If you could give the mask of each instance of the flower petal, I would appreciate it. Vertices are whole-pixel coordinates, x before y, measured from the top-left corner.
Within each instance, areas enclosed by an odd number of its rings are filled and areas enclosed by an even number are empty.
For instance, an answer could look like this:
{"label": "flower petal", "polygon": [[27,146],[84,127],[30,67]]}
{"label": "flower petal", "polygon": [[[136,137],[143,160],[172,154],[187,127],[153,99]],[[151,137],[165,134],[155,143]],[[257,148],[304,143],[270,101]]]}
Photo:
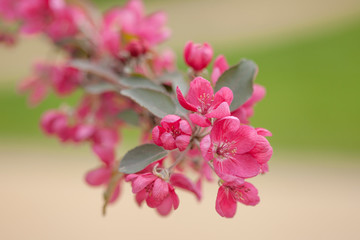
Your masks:
{"label": "flower petal", "polygon": [[223,102],[215,109],[205,115],[208,118],[215,118],[219,119],[228,116],[230,116],[230,109],[228,103],[224,102]]}
{"label": "flower petal", "polygon": [[236,212],[237,204],[235,200],[233,198],[231,194],[229,194],[229,190],[224,187],[225,186],[220,186],[218,190],[216,201],[216,210],[220,216],[228,218],[232,218],[235,214]]}
{"label": "flower petal", "polygon": [[187,135],[182,135],[178,136],[175,140],[176,147],[181,151],[184,151],[186,149],[190,142],[191,136]]}
{"label": "flower petal", "polygon": [[187,101],[183,95],[179,87],[177,87],[176,90],[178,100],[181,106],[186,109],[190,111],[196,112],[197,111],[197,107],[187,102]]}
{"label": "flower petal", "polygon": [[202,197],[200,189],[196,186],[196,184],[192,182],[192,181],[182,174],[178,173],[174,173],[171,175],[170,182],[173,186],[178,187],[191,192],[194,193],[198,200],[201,200],[201,196]]}
{"label": "flower petal", "polygon": [[168,150],[172,150],[176,148],[175,140],[173,136],[170,133],[166,132],[162,134],[160,140],[161,138],[161,141],[163,145],[164,149]]}
{"label": "flower petal", "polygon": [[107,183],[110,179],[112,171],[111,168],[106,167],[104,166],[90,171],[86,174],[85,179],[85,180],[88,184],[94,186],[98,186]]}
{"label": "flower petal", "polygon": [[231,89],[227,87],[222,87],[219,91],[215,93],[214,100],[214,105],[217,106],[222,103],[225,102],[230,106],[233,99],[233,93]]}
{"label": "flower petal", "polygon": [[232,139],[236,137],[235,133],[238,129],[240,126],[240,122],[237,118],[230,116],[229,117],[225,117],[221,119],[220,119],[215,122],[210,134],[212,142],[215,143],[219,143],[223,141],[227,138],[231,138]]}
{"label": "flower petal", "polygon": [[192,114],[190,114],[189,117],[192,122],[197,125],[201,127],[207,127],[211,126],[211,122],[204,116],[200,115],[196,113]]}
{"label": "flower petal", "polygon": [[235,177],[244,178],[248,178],[253,177],[259,174],[260,169],[260,165],[254,157],[253,157],[249,154],[241,154],[243,155],[238,155],[237,154],[236,159],[221,159],[215,158],[213,164],[214,162],[214,169],[217,174],[221,177],[225,175],[230,175]]}

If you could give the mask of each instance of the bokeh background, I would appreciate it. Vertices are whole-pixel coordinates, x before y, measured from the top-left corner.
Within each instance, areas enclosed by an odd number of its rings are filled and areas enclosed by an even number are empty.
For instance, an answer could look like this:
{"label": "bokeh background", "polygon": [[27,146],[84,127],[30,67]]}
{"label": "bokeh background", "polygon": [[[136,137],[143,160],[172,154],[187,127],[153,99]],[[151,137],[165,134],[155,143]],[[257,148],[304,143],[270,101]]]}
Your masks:
{"label": "bokeh background", "polygon": [[[96,166],[96,159],[87,146],[62,145],[55,139],[44,137],[38,126],[38,120],[42,112],[50,108],[57,108],[62,102],[75,103],[80,94],[64,99],[51,96],[38,107],[30,110],[26,103],[26,97],[17,94],[16,86],[30,71],[32,61],[57,57],[52,47],[42,37],[29,37],[21,39],[20,44],[11,50],[0,46],[0,188],[1,195],[0,214],[0,239],[118,239],[123,238],[146,239],[217,239],[221,238],[250,239],[360,239],[358,228],[360,221],[360,109],[359,105],[360,75],[360,0],[256,0],[252,1],[234,0],[153,0],[145,1],[148,11],[163,10],[168,13],[169,25],[173,32],[172,39],[164,44],[174,48],[178,55],[178,67],[185,70],[182,55],[182,48],[188,40],[210,43],[217,54],[224,54],[232,65],[242,58],[253,59],[259,66],[260,71],[256,81],[267,88],[267,97],[256,106],[252,125],[269,129],[274,133],[270,140],[274,150],[269,173],[252,181],[259,189],[261,201],[257,207],[246,207],[239,204],[236,218],[229,220],[220,218],[214,210],[217,187],[216,183],[205,185],[203,202],[199,204],[191,194],[180,192],[180,208],[167,218],[162,218],[146,207],[139,209],[136,205],[128,185],[124,186],[123,195],[118,203],[111,207],[106,217],[101,216],[101,190],[89,188],[83,181],[83,175],[87,170]],[[135,132],[131,129],[124,133],[125,142],[119,152],[123,152],[135,145]],[[94,3],[103,9],[125,2],[98,0]]]}

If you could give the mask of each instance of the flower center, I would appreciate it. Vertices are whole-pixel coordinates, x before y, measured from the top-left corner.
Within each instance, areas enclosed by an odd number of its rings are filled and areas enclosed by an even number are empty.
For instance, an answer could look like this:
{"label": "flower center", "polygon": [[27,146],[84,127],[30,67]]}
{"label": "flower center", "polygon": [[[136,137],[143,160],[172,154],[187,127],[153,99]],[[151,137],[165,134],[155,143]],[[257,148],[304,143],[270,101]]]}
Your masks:
{"label": "flower center", "polygon": [[171,126],[166,128],[165,127],[166,132],[170,133],[172,135],[174,139],[182,134],[181,130],[179,128],[175,128],[175,126]]}
{"label": "flower center", "polygon": [[198,109],[199,112],[203,115],[205,115],[208,111],[210,107],[211,107],[214,100],[214,97],[209,94],[204,93],[200,95],[198,99],[201,105],[200,106]]}
{"label": "flower center", "polygon": [[225,141],[221,143],[217,146],[214,146],[216,150],[215,149],[215,153],[216,157],[218,157],[222,159],[226,159],[234,157],[237,152],[237,149],[234,144],[235,143],[234,141],[230,142],[227,140],[225,140]]}

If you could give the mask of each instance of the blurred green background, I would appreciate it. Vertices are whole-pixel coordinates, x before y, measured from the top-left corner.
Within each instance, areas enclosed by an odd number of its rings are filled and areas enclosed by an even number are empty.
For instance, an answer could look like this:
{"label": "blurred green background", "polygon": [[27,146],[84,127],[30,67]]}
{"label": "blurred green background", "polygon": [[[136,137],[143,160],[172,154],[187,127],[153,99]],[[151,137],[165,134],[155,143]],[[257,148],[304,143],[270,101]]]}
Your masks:
{"label": "blurred green background", "polygon": [[[217,4],[213,1],[207,2],[207,7],[201,15],[197,15],[198,9],[189,9],[185,21],[177,11],[177,1],[145,1],[149,9],[164,9],[168,12],[171,28],[173,24],[174,39],[169,42],[178,54],[178,64],[182,71],[186,69],[182,59],[182,47],[187,40],[206,41],[213,45],[216,54],[224,54],[230,63],[234,64],[244,57],[256,61],[260,69],[256,82],[267,87],[267,97],[256,106],[252,124],[257,127],[265,127],[273,132],[272,142],[275,151],[296,150],[360,152],[360,124],[360,117],[358,92],[360,88],[360,69],[359,65],[360,47],[360,16],[353,9],[349,12],[334,11],[330,17],[325,15],[323,19],[307,19],[306,14],[302,13],[287,25],[268,14],[269,20],[275,22],[272,29],[257,23],[250,17],[247,24],[243,22],[246,17],[230,16],[234,11],[230,5],[217,9],[208,6]],[[0,129],[2,139],[35,139],[41,141],[46,139],[38,129],[38,119],[42,112],[50,108],[56,108],[64,101],[72,105],[81,94],[79,93],[66,99],[59,99],[52,95],[35,109],[28,109],[25,96],[16,94],[15,88],[21,76],[26,77],[28,70],[32,58],[41,59],[51,51],[47,45],[37,43],[42,40],[32,38],[21,40],[19,49],[9,49],[0,48],[0,59],[3,71],[0,72],[0,105],[1,110]],[[12,61],[6,56],[13,55],[12,51],[23,51],[28,50],[23,59],[20,55]],[[115,1],[99,1],[95,3],[103,8],[112,5]],[[202,1],[185,1],[182,5],[191,4],[197,7],[206,2]],[[1,74],[9,68],[14,69],[15,74]],[[244,2],[229,1],[240,7]],[[238,17],[241,24],[231,22]],[[204,26],[207,20],[209,26]],[[119,4],[125,1],[116,1]],[[205,20],[200,20],[204,15]]]}

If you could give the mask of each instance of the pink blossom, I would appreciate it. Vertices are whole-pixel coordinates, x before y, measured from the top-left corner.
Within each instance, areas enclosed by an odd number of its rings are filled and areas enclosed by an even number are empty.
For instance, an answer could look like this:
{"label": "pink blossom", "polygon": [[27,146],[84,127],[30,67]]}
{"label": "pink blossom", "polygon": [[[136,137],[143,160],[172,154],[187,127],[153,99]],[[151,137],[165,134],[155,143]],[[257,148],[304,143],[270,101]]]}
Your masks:
{"label": "pink blossom", "polygon": [[147,44],[140,41],[134,39],[129,42],[126,47],[127,50],[133,58],[134,56],[135,58],[145,54],[148,50]]}
{"label": "pink blossom", "polygon": [[216,201],[216,210],[221,217],[231,218],[235,215],[237,206],[237,202],[240,202],[246,205],[254,206],[258,204],[260,200],[258,196],[258,191],[251,183],[245,182],[243,184],[239,184],[230,182],[224,182],[219,188]]}
{"label": "pink blossom", "polygon": [[41,118],[40,125],[44,132],[48,134],[53,134],[57,131],[56,130],[54,127],[54,122],[55,122],[59,119],[67,119],[67,116],[63,113],[59,111],[55,110],[50,110],[46,112],[45,112]]}
{"label": "pink blossom", "polygon": [[254,88],[252,96],[242,105],[237,109],[231,112],[231,115],[236,117],[244,124],[249,124],[249,120],[248,119],[253,116],[254,112],[254,108],[253,110],[255,104],[263,99],[265,95],[266,91],[264,87],[260,85],[256,84],[254,84]]}
{"label": "pink blossom", "polygon": [[156,75],[160,76],[163,72],[163,71],[172,72],[175,70],[175,54],[172,50],[168,49],[167,49],[160,54],[155,56],[153,60],[153,68]]}
{"label": "pink blossom", "polygon": [[33,69],[33,75],[27,78],[20,83],[19,87],[19,91],[22,92],[28,92],[30,93],[29,100],[29,105],[34,106],[38,104],[47,96],[49,87],[51,86],[50,81],[52,77],[53,70],[53,66],[51,64],[38,62],[40,63],[38,63],[34,64]]}
{"label": "pink blossom", "polygon": [[189,91],[185,99],[179,87],[176,91],[178,99],[181,106],[190,111],[194,112],[196,113],[190,114],[190,119],[196,124],[202,127],[207,127],[211,125],[209,118],[221,118],[230,115],[230,109],[229,107],[232,101],[233,97],[232,91],[228,88],[224,87],[214,94],[213,88],[211,86],[210,82],[200,77],[198,77],[191,81]]}
{"label": "pink blossom", "polygon": [[271,146],[265,137],[271,135],[271,134],[268,130],[260,128],[256,129],[246,125],[241,125],[239,120],[235,117],[229,116],[216,121],[212,129],[210,134],[203,138],[200,145],[203,156],[206,160],[213,160],[214,169],[219,177],[226,181],[235,181],[239,183],[243,182],[243,179],[253,177],[259,174],[263,166],[270,160],[273,151]]}
{"label": "pink blossom", "polygon": [[138,44],[143,44],[142,48],[147,50],[147,47],[151,47],[163,41],[169,37],[169,30],[164,27],[166,20],[166,15],[162,12],[158,12],[148,16],[145,16],[143,3],[139,0],[130,0],[123,8],[115,8],[106,13],[104,17],[102,31],[101,35],[103,48],[112,54],[118,56],[120,49],[128,44],[131,40],[138,40]]}
{"label": "pink blossom", "polygon": [[40,122],[40,125],[44,132],[50,135],[55,135],[57,136],[63,141],[71,140],[73,135],[73,129],[69,124],[68,120],[68,116],[63,113],[59,111],[54,110],[50,110],[43,115]]}
{"label": "pink blossom", "polygon": [[80,83],[82,75],[80,71],[72,67],[65,65],[61,66],[58,66],[54,67],[52,79],[53,82],[53,86],[56,92],[60,95],[66,95],[72,92],[76,89]]}
{"label": "pink blossom", "polygon": [[107,146],[114,146],[119,142],[120,138],[117,129],[107,128],[97,128],[95,132],[92,137],[92,140],[94,144],[97,144]]}
{"label": "pink blossom", "polygon": [[55,41],[56,41],[69,37],[74,37],[78,32],[78,26],[75,20],[76,16],[74,15],[79,15],[79,9],[70,7],[66,7],[59,11],[54,11],[54,18],[52,22],[47,26],[46,27],[45,32],[49,37]]}
{"label": "pink blossom", "polygon": [[73,130],[73,139],[76,143],[77,142],[88,140],[92,137],[96,130],[96,127],[92,125],[84,123],[80,123],[76,124]]}
{"label": "pink blossom", "polygon": [[257,161],[261,166],[262,173],[263,172],[267,172],[268,170],[267,162],[269,161],[272,156],[273,152],[273,150],[270,144],[266,138],[264,137],[268,136],[272,136],[271,132],[265,129],[261,128],[257,128],[255,129],[257,133],[256,143],[254,147],[250,152],[250,153]]}
{"label": "pink blossom", "polygon": [[167,150],[172,150],[177,148],[181,151],[185,150],[189,144],[192,134],[192,130],[189,124],[186,120],[182,120],[179,116],[175,115],[167,115],[161,120],[160,125],[155,127],[152,131],[153,140],[157,145],[162,147]]}
{"label": "pink blossom", "polygon": [[158,212],[162,215],[168,215],[172,209],[177,210],[179,203],[179,199],[172,185],[167,182],[161,178],[157,176],[152,173],[145,173],[141,174],[131,174],[126,177],[126,181],[132,181],[132,191],[136,196],[136,201],[140,206],[145,199],[148,206],[152,208],[156,208]]}
{"label": "pink blossom", "polygon": [[213,66],[213,70],[211,76],[211,78],[213,85],[216,85],[216,83],[218,79],[225,71],[229,69],[229,66],[224,56],[223,55],[219,55],[216,59]]}
{"label": "pink blossom", "polygon": [[16,20],[18,16],[18,12],[17,5],[19,4],[20,0],[0,0],[0,18],[4,18],[6,20],[11,21]]}
{"label": "pink blossom", "polygon": [[196,71],[200,71],[207,67],[210,62],[211,62],[213,55],[213,51],[210,45],[206,43],[202,44],[195,44],[191,41],[186,44],[186,45],[184,49],[184,58],[187,65],[194,69]]}
{"label": "pink blossom", "polygon": [[218,176],[226,181],[234,181],[239,178],[247,178],[257,176],[260,170],[260,165],[255,157],[250,152],[255,146],[257,142],[257,133],[255,129],[249,126],[244,125],[240,125],[240,122],[237,118],[229,116],[216,121],[212,129],[210,134],[203,138],[201,142],[201,148],[204,158],[208,160],[213,160],[214,169]]}
{"label": "pink blossom", "polygon": [[104,145],[94,144],[92,147],[92,148],[94,152],[100,159],[103,163],[107,165],[111,165],[115,160],[115,151],[114,146],[110,146]]}

